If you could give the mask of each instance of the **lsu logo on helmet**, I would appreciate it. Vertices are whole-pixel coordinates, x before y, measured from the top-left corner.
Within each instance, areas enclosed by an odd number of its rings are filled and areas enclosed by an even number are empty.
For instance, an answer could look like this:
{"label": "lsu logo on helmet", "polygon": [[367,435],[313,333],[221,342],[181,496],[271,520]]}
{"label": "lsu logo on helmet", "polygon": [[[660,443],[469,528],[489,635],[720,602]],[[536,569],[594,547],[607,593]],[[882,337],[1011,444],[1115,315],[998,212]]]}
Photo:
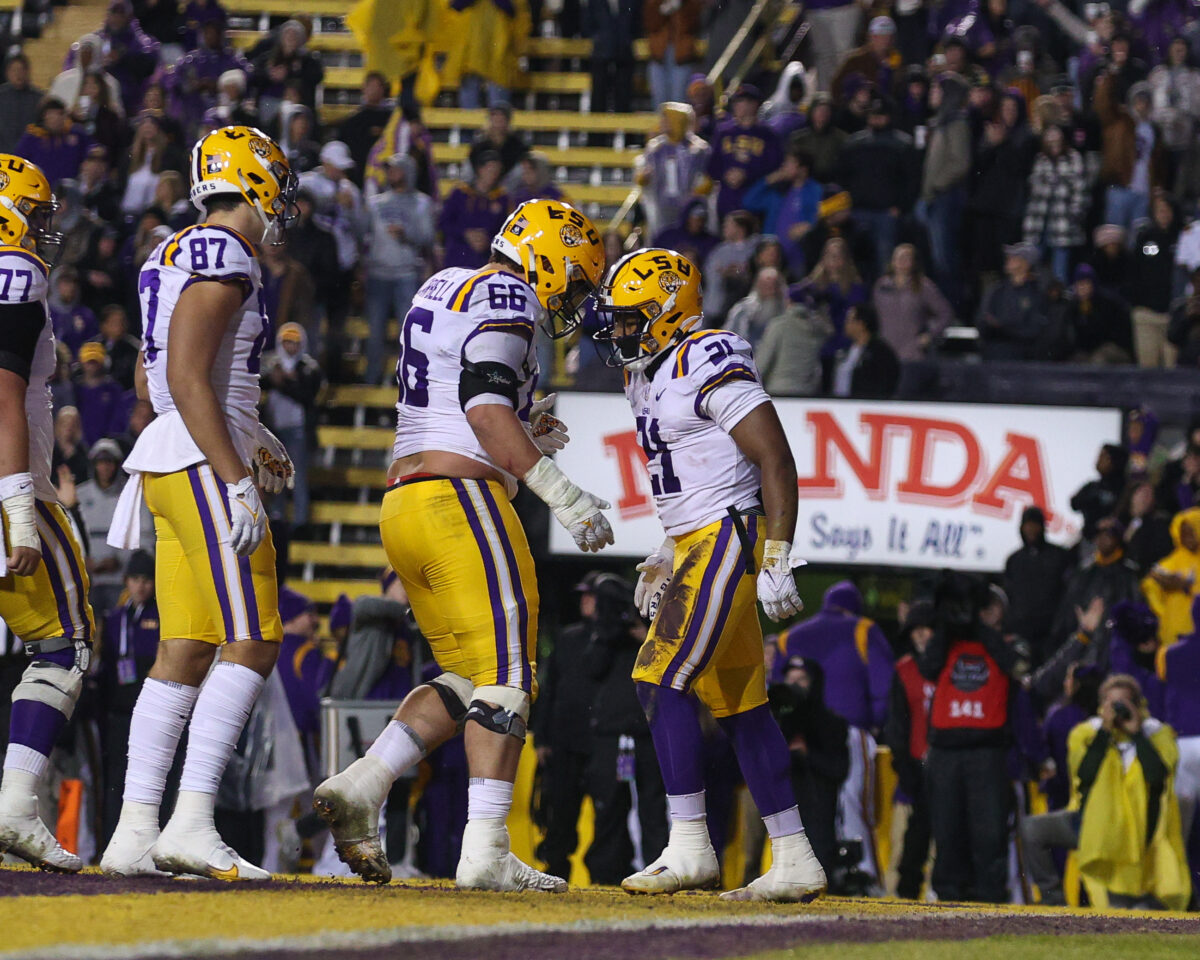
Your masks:
{"label": "lsu logo on helmet", "polygon": [[543,326],[548,335],[555,339],[567,336],[579,327],[583,319],[582,309],[588,298],[593,295],[603,273],[605,258],[600,236],[591,220],[569,204],[558,200],[534,199],[521,204],[509,217],[492,242],[492,251],[518,267],[526,281],[536,292],[539,301],[549,314]]}
{"label": "lsu logo on helmet", "polygon": [[201,213],[206,213],[205,199],[222,194],[240,196],[256,210],[263,224],[262,242],[276,244],[282,242],[282,231],[297,218],[294,202],[298,182],[282,149],[262,131],[249,126],[229,126],[214,130],[197,141],[192,150],[190,200]]}
{"label": "lsu logo on helmet", "polygon": [[593,336],[596,341],[609,347],[608,364],[636,370],[646,365],[655,355],[669,348],[702,320],[702,292],[700,272],[688,259],[674,251],[663,248],[650,248],[629,253],[611,267],[601,286],[597,299],[597,307],[602,329]]}
{"label": "lsu logo on helmet", "polygon": [[36,251],[45,260],[52,264],[63,241],[63,235],[52,230],[53,216],[59,207],[47,178],[38,165],[12,154],[0,154],[0,209],[0,243]]}

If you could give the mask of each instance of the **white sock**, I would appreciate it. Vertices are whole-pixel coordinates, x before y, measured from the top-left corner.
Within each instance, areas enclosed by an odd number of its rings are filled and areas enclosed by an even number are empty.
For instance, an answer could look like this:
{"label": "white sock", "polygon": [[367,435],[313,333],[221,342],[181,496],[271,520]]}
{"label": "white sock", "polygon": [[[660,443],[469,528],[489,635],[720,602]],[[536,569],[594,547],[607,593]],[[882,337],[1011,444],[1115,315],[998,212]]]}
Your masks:
{"label": "white sock", "polygon": [[171,818],[172,830],[177,823],[215,830],[214,821],[215,794],[180,789]]}
{"label": "white sock", "polygon": [[706,820],[706,792],[702,790],[696,793],[683,795],[668,795],[667,799],[670,818],[672,822]]}
{"label": "white sock", "polygon": [[146,680],[138,697],[131,720],[128,748],[128,762],[123,796],[124,802],[122,814],[131,803],[153,807],[155,822],[178,745],[201,688],[151,678]]}
{"label": "white sock", "polygon": [[762,818],[769,837],[773,840],[805,832],[797,806],[793,806],[775,814]]}
{"label": "white sock", "polygon": [[514,783],[495,779],[471,778],[469,782],[468,803],[468,821],[485,820],[499,820],[503,825],[511,809],[514,787]]}
{"label": "white sock", "polygon": [[189,741],[180,786],[181,791],[215,795],[226,767],[265,681],[264,677],[245,665],[222,661],[214,668],[201,689],[189,728]]}
{"label": "white sock", "polygon": [[35,784],[45,773],[49,764],[48,756],[28,746],[21,744],[10,744],[5,753],[3,766],[5,773],[4,783],[8,782],[10,771],[24,772],[33,775]]}
{"label": "white sock", "polygon": [[387,768],[394,780],[419,761],[426,755],[425,745],[415,733],[402,721],[392,720],[367,751],[366,755],[377,759]]}
{"label": "white sock", "polygon": [[[33,773],[25,769],[7,766],[7,755],[3,779],[0,783],[0,795],[6,795],[14,800],[18,799],[36,805],[37,788],[41,780],[41,775]],[[15,748],[9,747],[10,751]]]}

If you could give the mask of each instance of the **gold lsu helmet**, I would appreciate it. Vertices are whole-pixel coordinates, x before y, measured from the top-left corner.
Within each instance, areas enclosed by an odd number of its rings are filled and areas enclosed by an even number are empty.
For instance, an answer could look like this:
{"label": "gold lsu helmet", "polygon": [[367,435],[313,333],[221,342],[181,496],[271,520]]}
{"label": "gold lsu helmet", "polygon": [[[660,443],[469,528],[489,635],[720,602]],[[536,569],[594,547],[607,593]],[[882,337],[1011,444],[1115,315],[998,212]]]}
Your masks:
{"label": "gold lsu helmet", "polygon": [[583,322],[582,309],[589,297],[594,295],[604,270],[605,254],[599,234],[589,218],[566,202],[548,199],[533,199],[519,205],[493,239],[491,249],[516,265],[537,295],[539,301],[549,314],[543,328],[552,339],[568,336]]}
{"label": "gold lsu helmet", "polygon": [[263,224],[262,243],[281,244],[283,231],[294,222],[297,214],[295,203],[298,182],[282,149],[262,131],[250,126],[226,126],[212,131],[199,139],[192,148],[190,173],[191,179],[190,200],[201,214],[207,213],[204,200],[217,195],[239,195],[257,211]]}
{"label": "gold lsu helmet", "polygon": [[601,328],[594,336],[596,342],[609,345],[608,365],[636,370],[642,368],[654,357],[671,346],[697,325],[702,320],[702,292],[700,271],[690,260],[675,251],[663,248],[648,248],[629,253],[611,267],[600,288],[597,308]]}
{"label": "gold lsu helmet", "polygon": [[0,242],[33,250],[45,260],[52,263],[63,241],[63,234],[52,231],[53,217],[58,207],[48,180],[40,168],[31,162],[13,154],[0,154]]}

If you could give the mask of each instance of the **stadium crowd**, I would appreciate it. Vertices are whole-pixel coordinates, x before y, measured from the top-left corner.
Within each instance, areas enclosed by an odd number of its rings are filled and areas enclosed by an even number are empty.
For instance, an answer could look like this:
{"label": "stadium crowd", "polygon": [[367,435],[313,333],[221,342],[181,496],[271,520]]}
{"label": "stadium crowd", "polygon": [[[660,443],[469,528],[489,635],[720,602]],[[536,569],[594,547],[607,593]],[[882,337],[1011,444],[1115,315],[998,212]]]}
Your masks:
{"label": "stadium crowd", "polygon": [[[1192,5],[1171,0],[1075,6],[1056,0],[897,4],[891,11],[826,0],[808,6],[812,68],[757,69],[724,103],[701,72],[702,3],[585,2],[538,9],[531,21],[595,40],[594,108],[629,109],[637,96],[631,41],[643,31],[650,40],[649,87],[662,124],[635,167],[642,195],[635,222],[609,231],[610,260],[642,243],[675,247],[704,268],[706,321],[747,337],[772,395],[912,396],[911,373],[953,325],[977,329],[982,360],[1042,360],[1194,367],[1200,359],[1200,72]],[[1074,497],[1084,536],[1070,551],[1045,542],[1042,512],[1027,509],[1003,578],[993,585],[953,575],[915,588],[886,637],[849,581],[830,588],[819,611],[768,645],[772,704],[792,746],[794,786],[814,845],[837,889],[921,895],[931,839],[936,843],[931,889],[941,898],[1001,901],[1038,885],[1043,900],[1062,900],[1065,848],[1093,903],[1186,907],[1200,867],[1200,728],[1195,597],[1200,593],[1200,423],[1191,423],[1180,448],[1161,445],[1152,410],[1131,413],[1124,442],[1101,451],[1096,478]],[[187,198],[189,145],[200,132],[232,122],[260,125],[278,139],[301,178],[300,220],[285,246],[264,249],[264,295],[277,331],[264,356],[265,420],[285,443],[298,469],[295,493],[272,510],[298,528],[308,523],[308,473],[323,383],[354,376],[344,357],[346,320],[357,305],[368,321],[365,381],[384,383],[387,330],[434,268],[483,265],[494,232],[522,199],[571,194],[514,124],[502,85],[489,75],[489,111],[456,184],[442,194],[432,142],[410,88],[369,72],[357,111],[337,125],[322,125],[316,108],[323,70],[304,22],[290,19],[244,55],[231,46],[217,0],[113,0],[95,31],[79,39],[47,92],[32,87],[27,57],[11,52],[0,91],[0,149],[36,161],[54,182],[65,244],[52,278],[50,301],[60,360],[53,387],[58,493],[84,533],[102,642],[92,684],[59,774],[99,785],[97,850],[115,825],[131,709],[158,642],[152,557],[109,549],[104,540],[124,478],[120,463],[154,413],[133,391],[141,329],[138,269],[158,243],[196,218]],[[579,583],[580,620],[554,633],[532,727],[541,769],[542,856],[554,873],[568,870],[581,798],[592,797],[597,829],[586,863],[595,882],[619,882],[636,854],[626,820],[635,796],[646,851],[665,840],[664,793],[629,672],[645,629],[622,577],[597,571]],[[291,588],[280,599],[286,634],[279,669],[222,792],[223,831],[247,858],[286,870],[323,825],[292,808],[319,777],[320,697],[397,700],[433,670],[394,577],[383,576],[380,596],[338,601],[322,637],[313,603]],[[466,805],[466,760],[453,742],[389,797],[388,855],[413,871],[452,876]],[[894,865],[877,862],[869,788],[877,743],[889,746],[898,782]],[[713,831],[727,831],[739,772],[715,725],[708,788]],[[8,690],[25,660],[6,636],[0,660]],[[731,2],[709,17],[710,38],[741,8]],[[763,843],[746,818],[747,876]]]}

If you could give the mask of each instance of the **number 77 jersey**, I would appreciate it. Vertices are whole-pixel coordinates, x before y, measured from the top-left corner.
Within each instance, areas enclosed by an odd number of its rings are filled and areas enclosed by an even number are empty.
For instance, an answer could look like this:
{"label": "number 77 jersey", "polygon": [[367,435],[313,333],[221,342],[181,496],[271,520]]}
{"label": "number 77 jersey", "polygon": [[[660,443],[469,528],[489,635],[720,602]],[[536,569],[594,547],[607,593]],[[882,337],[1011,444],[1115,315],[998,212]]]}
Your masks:
{"label": "number 77 jersey", "polygon": [[689,334],[673,347],[662,352],[644,370],[627,374],[626,393],[634,414],[638,438],[647,457],[652,490],[660,520],[668,536],[679,537],[724,518],[731,507],[741,512],[761,506],[761,472],[743,454],[729,433],[750,411],[770,400],[759,381],[750,344],[738,335],[716,329]]}
{"label": "number 77 jersey", "polygon": [[271,329],[261,290],[261,269],[255,248],[245,237],[230,228],[204,223],[185,228],[162,242],[151,254],[139,272],[138,289],[143,325],[143,349],[150,399],[158,419],[143,433],[126,463],[128,469],[160,473],[183,469],[205,459],[189,434],[171,396],[167,376],[170,327],[180,297],[191,284],[204,281],[218,281],[239,286],[244,296],[239,312],[227,328],[211,371],[211,379],[234,443],[247,462],[252,458],[258,424],[260,358]]}
{"label": "number 77 jersey", "polygon": [[478,403],[511,403],[520,418],[526,421],[539,374],[534,342],[536,327],[545,314],[533,289],[521,278],[490,266],[479,270],[452,267],[438,272],[420,287],[401,326],[397,372],[397,426],[393,459],[431,450],[455,453],[500,469],[484,450],[466,419],[466,411]]}

